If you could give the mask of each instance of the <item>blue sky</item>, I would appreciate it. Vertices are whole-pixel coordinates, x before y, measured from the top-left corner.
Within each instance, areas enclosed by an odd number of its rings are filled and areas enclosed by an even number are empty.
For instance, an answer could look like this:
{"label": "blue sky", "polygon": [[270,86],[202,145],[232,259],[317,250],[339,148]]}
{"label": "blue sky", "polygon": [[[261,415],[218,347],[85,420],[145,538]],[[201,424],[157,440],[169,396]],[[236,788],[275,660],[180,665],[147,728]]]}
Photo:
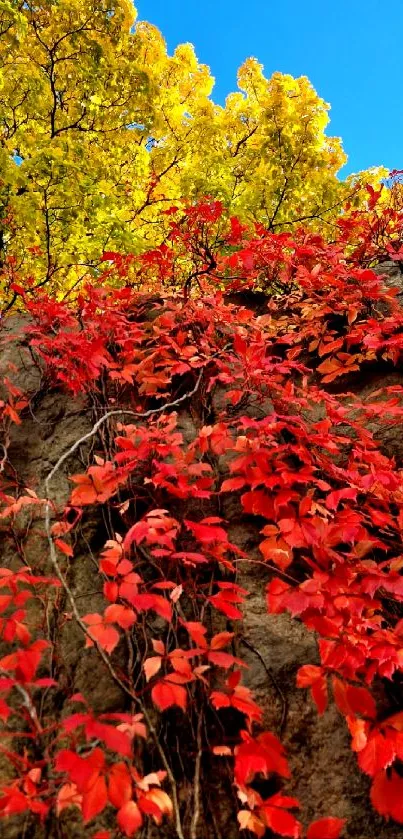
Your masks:
{"label": "blue sky", "polygon": [[342,173],[355,172],[370,166],[383,165],[389,168],[403,168],[403,0],[281,0],[135,0],[139,19],[151,21],[162,31],[171,53],[178,43],[189,42],[194,44],[200,62],[208,64],[216,80],[212,98],[222,105],[228,93],[236,88],[236,70],[246,57],[253,55],[264,65],[267,76],[276,70],[297,76],[306,75],[319,93],[331,106],[331,121],[326,133],[342,137],[349,160]]}

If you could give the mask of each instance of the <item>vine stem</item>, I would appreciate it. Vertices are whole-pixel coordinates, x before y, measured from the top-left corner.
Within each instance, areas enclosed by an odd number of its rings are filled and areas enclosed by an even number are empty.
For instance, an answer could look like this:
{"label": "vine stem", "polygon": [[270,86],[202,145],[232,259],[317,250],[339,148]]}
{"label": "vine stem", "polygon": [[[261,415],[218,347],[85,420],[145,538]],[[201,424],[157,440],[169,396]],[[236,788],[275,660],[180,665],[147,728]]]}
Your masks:
{"label": "vine stem", "polygon": [[270,667],[266,663],[262,655],[258,649],[243,636],[240,637],[241,644],[243,644],[253,652],[260,660],[266,673],[270,679],[281,700],[281,718],[279,728],[280,737],[283,735],[285,726],[287,720],[288,704],[287,700]]}

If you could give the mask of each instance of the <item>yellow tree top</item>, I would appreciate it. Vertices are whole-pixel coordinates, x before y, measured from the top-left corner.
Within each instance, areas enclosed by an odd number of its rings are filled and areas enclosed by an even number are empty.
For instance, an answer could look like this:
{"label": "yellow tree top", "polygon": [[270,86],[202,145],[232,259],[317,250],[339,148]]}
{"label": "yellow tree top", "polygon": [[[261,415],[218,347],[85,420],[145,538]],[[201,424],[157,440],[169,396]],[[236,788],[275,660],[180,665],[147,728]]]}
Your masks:
{"label": "yellow tree top", "polygon": [[[249,58],[238,72],[239,91],[228,96],[224,108],[215,104],[211,98],[214,81],[207,66],[199,64],[191,44],[180,45],[170,57],[160,31],[146,23],[135,23],[135,11],[129,0],[25,0],[0,0],[0,135],[1,139],[0,224],[0,260],[11,257],[33,275],[33,285],[48,283],[64,294],[97,268],[103,250],[139,251],[162,240],[167,222],[161,211],[171,202],[208,195],[221,199],[230,212],[246,220],[258,220],[274,231],[301,221],[322,226],[331,222],[346,197],[353,191],[354,179],[338,180],[337,173],[346,160],[339,139],[325,136],[328,107],[305,77],[298,79],[278,73],[266,80],[261,64]],[[372,183],[380,174],[372,172]]]}

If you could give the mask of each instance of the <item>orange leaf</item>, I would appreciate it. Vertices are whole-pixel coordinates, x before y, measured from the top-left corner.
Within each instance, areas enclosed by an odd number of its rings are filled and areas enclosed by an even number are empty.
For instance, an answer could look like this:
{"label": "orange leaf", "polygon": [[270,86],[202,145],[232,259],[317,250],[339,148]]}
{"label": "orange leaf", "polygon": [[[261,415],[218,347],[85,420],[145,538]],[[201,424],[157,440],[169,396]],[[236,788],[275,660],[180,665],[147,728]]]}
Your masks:
{"label": "orange leaf", "polygon": [[214,746],[212,749],[212,753],[218,756],[232,756],[232,751],[230,747],[223,745],[219,746]]}
{"label": "orange leaf", "polygon": [[73,551],[70,545],[69,545],[61,539],[57,537],[54,541],[59,550],[67,556],[69,557],[73,557]]}
{"label": "orange leaf", "polygon": [[285,571],[292,561],[292,549],[286,545],[286,544],[282,539],[281,542],[284,546],[284,548],[279,548],[279,544],[277,540],[270,537],[259,544],[259,548],[265,560],[272,562],[283,571]]}
{"label": "orange leaf", "polygon": [[66,783],[58,791],[56,803],[56,812],[58,816],[66,807],[73,806],[78,806],[81,810],[82,796],[78,791],[76,785],[73,783]]}
{"label": "orange leaf", "polygon": [[259,837],[263,837],[266,832],[266,828],[264,824],[258,819],[254,813],[248,810],[240,810],[237,815],[237,817],[241,830],[248,830],[254,833]]}
{"label": "orange leaf", "polygon": [[145,660],[143,665],[143,669],[145,673],[147,682],[160,670],[162,662],[162,658],[158,656],[154,656],[156,657],[151,657]]}
{"label": "orange leaf", "polygon": [[167,793],[160,789],[154,787],[147,792],[141,799],[141,805],[144,810],[144,801],[145,799],[154,806],[153,812],[154,820],[159,824],[161,823],[163,815],[172,816],[173,810],[173,806],[171,800],[167,794]]}

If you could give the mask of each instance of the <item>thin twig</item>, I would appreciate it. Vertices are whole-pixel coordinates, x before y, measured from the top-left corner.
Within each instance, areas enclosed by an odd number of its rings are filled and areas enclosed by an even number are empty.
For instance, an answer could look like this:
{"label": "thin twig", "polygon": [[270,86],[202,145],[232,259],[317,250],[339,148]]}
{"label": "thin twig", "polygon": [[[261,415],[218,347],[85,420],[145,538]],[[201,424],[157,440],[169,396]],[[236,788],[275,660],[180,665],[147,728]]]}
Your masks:
{"label": "thin twig", "polygon": [[239,639],[241,643],[248,647],[259,659],[279,696],[281,701],[282,711],[279,729],[280,736],[283,734],[287,717],[288,707],[288,703],[286,698],[271,669],[267,665],[259,650],[254,647],[243,635]]}
{"label": "thin twig", "polygon": [[[7,449],[5,445],[4,444],[0,444],[0,448],[3,452],[3,456],[0,462],[0,473],[2,473],[3,472],[7,461],[8,455]],[[9,443],[9,440],[5,441]]]}
{"label": "thin twig", "polygon": [[190,839],[197,839],[197,829],[200,816],[200,797],[201,793],[200,788],[202,749],[202,736],[203,714],[200,709],[199,713],[197,727],[197,751],[195,767],[193,791],[194,809],[191,822],[190,835]]}

